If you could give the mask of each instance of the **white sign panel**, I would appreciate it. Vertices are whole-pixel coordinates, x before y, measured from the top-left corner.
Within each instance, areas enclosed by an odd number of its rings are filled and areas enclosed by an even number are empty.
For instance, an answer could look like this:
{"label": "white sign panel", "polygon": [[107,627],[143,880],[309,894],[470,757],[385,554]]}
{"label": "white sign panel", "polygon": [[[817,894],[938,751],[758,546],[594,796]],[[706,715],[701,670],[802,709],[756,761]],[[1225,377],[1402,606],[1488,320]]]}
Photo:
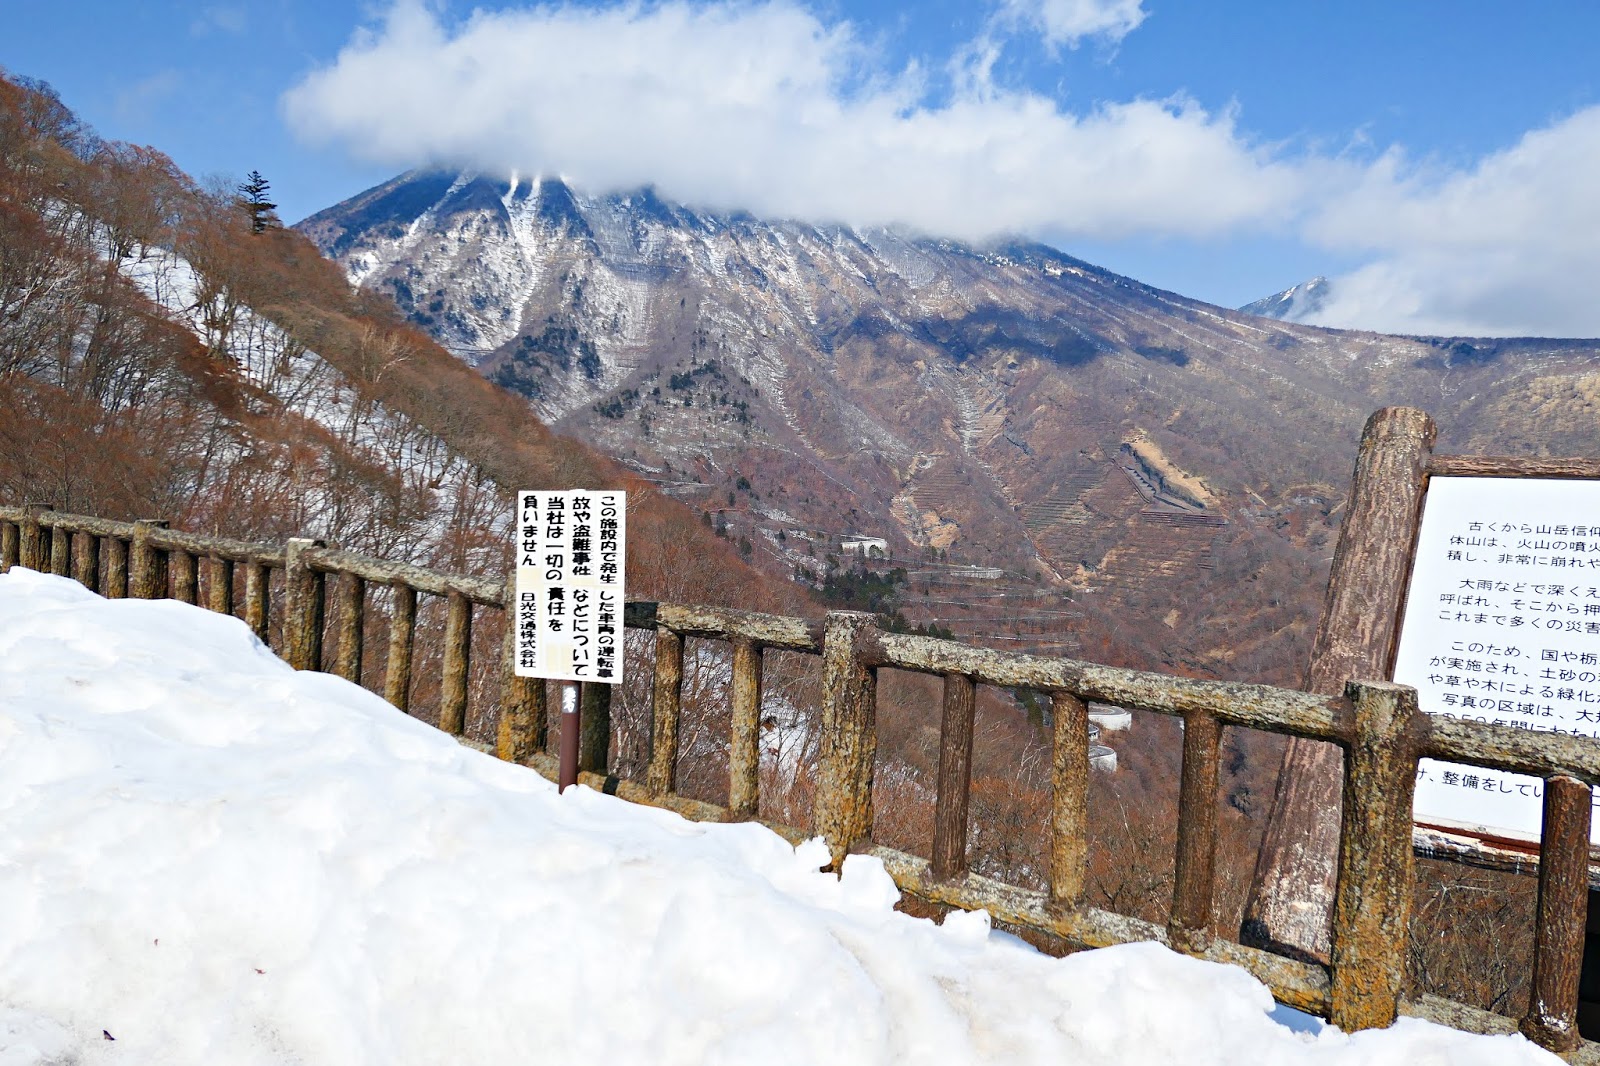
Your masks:
{"label": "white sign panel", "polygon": [[516,594],[516,672],[518,676],[616,684],[622,682],[626,504],[626,493],[619,490],[519,491],[518,495]]}
{"label": "white sign panel", "polygon": [[[1521,729],[1589,737],[1600,736],[1600,482],[1539,479],[1433,477],[1428,488],[1393,679],[1416,688],[1423,711]],[[1425,759],[1419,768],[1414,813],[1417,822],[1492,836],[1536,840],[1542,823],[1542,779]],[[1600,844],[1600,818],[1596,818],[1594,842]]]}

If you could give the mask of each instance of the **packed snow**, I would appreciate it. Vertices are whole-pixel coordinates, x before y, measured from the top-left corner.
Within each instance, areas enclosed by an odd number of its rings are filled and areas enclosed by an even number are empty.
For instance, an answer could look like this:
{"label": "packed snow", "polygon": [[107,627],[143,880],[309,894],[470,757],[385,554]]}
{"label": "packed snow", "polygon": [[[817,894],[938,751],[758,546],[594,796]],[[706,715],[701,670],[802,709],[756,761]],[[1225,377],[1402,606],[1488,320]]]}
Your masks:
{"label": "packed snow", "polygon": [[850,857],[840,879],[818,871],[827,854],[818,841],[795,847],[758,825],[700,825],[578,787],[561,795],[539,775],[463,747],[359,688],[328,675],[292,672],[236,620],[170,601],[105,601],[69,581],[19,569],[0,576],[0,999],[0,1065],[47,1064],[418,1064],[596,1061],[653,1064],[1051,1063],[1098,1064],[1240,1063],[1495,1066],[1558,1062],[1518,1037],[1474,1037],[1409,1019],[1384,1032],[1299,1034],[1273,1022],[1271,995],[1246,973],[1140,944],[1051,959],[989,929],[985,914],[954,914],[939,925],[894,912],[895,887],[874,859]]}

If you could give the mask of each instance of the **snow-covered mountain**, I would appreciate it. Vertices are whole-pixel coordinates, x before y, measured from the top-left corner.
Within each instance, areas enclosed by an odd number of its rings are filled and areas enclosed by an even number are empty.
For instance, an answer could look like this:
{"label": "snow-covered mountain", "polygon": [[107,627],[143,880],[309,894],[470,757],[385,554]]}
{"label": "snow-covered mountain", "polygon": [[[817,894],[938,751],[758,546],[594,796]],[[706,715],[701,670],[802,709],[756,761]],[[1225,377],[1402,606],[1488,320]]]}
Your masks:
{"label": "snow-covered mountain", "polygon": [[[1580,377],[1600,371],[1594,344],[1574,342],[1442,342],[1322,329],[1203,304],[1111,273],[1044,245],[1017,241],[981,248],[900,232],[713,213],[666,201],[648,189],[594,196],[550,178],[413,171],[314,216],[299,226],[364,289],[389,295],[408,317],[495,381],[520,393],[559,430],[592,443],[698,509],[773,571],[822,577],[850,538],[881,538],[900,562],[973,564],[1012,591],[986,631],[1060,632],[1067,613],[1101,608],[1140,631],[1159,653],[1209,671],[1289,625],[1281,588],[1250,604],[1248,575],[1277,564],[1254,553],[1255,527],[1282,546],[1283,583],[1315,590],[1362,421],[1377,406],[1406,402],[1433,410],[1449,443],[1489,450],[1593,448],[1578,406],[1532,427],[1522,412],[1541,376]],[[983,616],[971,591],[930,599],[926,619]],[[1303,597],[1295,613],[1315,614],[1317,594]]]}
{"label": "snow-covered mountain", "polygon": [[1326,277],[1320,275],[1309,280],[1272,295],[1240,307],[1241,312],[1292,322],[1304,322],[1324,308],[1331,294],[1332,284]]}

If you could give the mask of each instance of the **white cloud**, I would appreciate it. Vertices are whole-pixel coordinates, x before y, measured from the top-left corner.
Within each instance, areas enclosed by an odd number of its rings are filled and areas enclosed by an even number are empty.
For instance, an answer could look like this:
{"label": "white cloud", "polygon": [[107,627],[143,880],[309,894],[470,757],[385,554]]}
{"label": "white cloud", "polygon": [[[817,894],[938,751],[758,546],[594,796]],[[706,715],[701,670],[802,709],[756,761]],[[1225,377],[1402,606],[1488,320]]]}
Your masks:
{"label": "white cloud", "polygon": [[1362,173],[1361,180],[1322,206],[1308,227],[1308,237],[1327,247],[1375,254],[1374,262],[1334,281],[1331,300],[1313,321],[1391,331],[1469,335],[1541,335],[1600,336],[1600,201],[1594,177],[1600,170],[1600,107],[1592,107],[1523,136],[1515,145],[1487,156],[1470,168],[1441,172],[1424,165],[1408,165],[1398,152],[1390,152]]}
{"label": "white cloud", "polygon": [[[894,224],[961,239],[1048,233],[1063,240],[1178,237],[1199,240],[1260,231],[1372,260],[1336,281],[1320,324],[1415,333],[1600,335],[1600,199],[1591,190],[1600,165],[1600,107],[1572,115],[1467,168],[1449,169],[1411,161],[1398,149],[1361,161],[1265,144],[1241,129],[1234,109],[1210,110],[1187,97],[1109,102],[1076,114],[1048,96],[1003,87],[988,75],[1003,51],[987,34],[952,57],[944,85],[922,68],[891,69],[849,22],[826,22],[795,0],[638,3],[598,8],[547,7],[476,13],[449,25],[416,0],[399,0],[377,27],[359,32],[331,65],[305,76],[281,101],[291,127],[308,140],[342,145],[366,160],[400,168],[438,162],[503,172],[559,174],[594,192],[654,184],[663,195],[698,206],[859,225]],[[1137,26],[1143,8],[1126,0],[1004,0],[999,23],[1034,25],[1054,44],[1096,35],[1113,40]]]}
{"label": "white cloud", "polygon": [[1232,112],[1214,113],[1187,99],[1139,99],[1073,115],[1045,96],[996,88],[980,70],[937,105],[928,104],[920,70],[885,71],[848,22],[827,23],[788,0],[757,4],[676,2],[582,10],[569,7],[482,13],[449,28],[416,2],[398,3],[378,29],[357,35],[329,67],[312,73],[283,97],[290,124],[308,140],[342,143],[369,160],[401,166],[430,161],[563,174],[587,188],[604,189],[655,183],[663,194],[705,206],[740,207],[762,214],[866,224],[897,223],[962,238],[1044,230],[1108,238],[1134,233],[1205,234],[1284,221],[1303,198],[1307,167],[1285,165],[1237,131]]}
{"label": "white cloud", "polygon": [[1053,47],[1064,44],[1074,48],[1083,38],[1102,37],[1111,42],[1119,41],[1140,25],[1148,14],[1142,9],[1142,0],[1004,0],[1001,13],[1003,19],[1029,25],[1041,32],[1047,44]]}

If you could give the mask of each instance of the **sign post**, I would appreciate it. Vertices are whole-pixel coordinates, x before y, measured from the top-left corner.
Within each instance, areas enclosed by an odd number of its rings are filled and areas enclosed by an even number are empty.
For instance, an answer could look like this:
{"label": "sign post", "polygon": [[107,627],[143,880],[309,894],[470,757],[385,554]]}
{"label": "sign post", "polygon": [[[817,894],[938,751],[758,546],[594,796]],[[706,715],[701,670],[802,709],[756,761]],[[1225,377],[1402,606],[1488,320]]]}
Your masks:
{"label": "sign post", "polygon": [[[623,490],[519,491],[515,595],[515,675],[582,684],[619,684],[623,675],[626,531],[626,494]],[[559,787],[563,790],[577,781],[581,703],[575,684],[563,685],[561,725]]]}

